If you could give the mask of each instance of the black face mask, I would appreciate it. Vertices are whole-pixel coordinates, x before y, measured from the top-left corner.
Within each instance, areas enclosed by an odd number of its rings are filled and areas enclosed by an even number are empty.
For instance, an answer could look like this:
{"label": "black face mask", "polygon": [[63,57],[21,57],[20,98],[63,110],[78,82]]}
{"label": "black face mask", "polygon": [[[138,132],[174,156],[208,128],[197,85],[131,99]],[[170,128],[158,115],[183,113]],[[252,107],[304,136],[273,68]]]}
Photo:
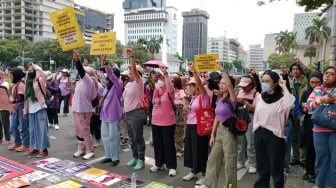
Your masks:
{"label": "black face mask", "polygon": [[33,71],[29,71],[28,73],[28,77],[32,79],[34,79],[36,76],[36,72],[34,69]]}

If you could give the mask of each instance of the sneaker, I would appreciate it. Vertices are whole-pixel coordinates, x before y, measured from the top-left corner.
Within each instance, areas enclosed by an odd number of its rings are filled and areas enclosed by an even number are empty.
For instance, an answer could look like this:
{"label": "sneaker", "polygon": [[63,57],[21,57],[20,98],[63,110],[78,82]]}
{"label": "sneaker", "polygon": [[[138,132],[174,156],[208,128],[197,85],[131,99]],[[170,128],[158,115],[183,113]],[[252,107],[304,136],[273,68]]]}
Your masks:
{"label": "sneaker", "polygon": [[27,151],[29,148],[27,146],[21,145],[21,146],[16,148],[15,151],[20,152]]}
{"label": "sneaker", "polygon": [[250,166],[248,169],[248,173],[253,174],[257,172],[255,171],[257,171],[255,167]]}
{"label": "sneaker", "polygon": [[95,148],[99,147],[101,144],[100,145],[100,140],[95,140],[93,146]]}
{"label": "sneaker", "polygon": [[176,176],[177,173],[175,169],[170,169],[168,174],[171,178],[172,177]]}
{"label": "sneaker", "polygon": [[209,188],[207,186],[203,184],[204,185],[202,185],[197,188]]}
{"label": "sneaker", "polygon": [[82,156],[86,154],[85,153],[84,151],[77,150],[73,155],[73,157],[77,158]]}
{"label": "sneaker", "polygon": [[8,146],[9,151],[10,150],[14,150],[19,147],[20,147],[20,145],[16,145],[15,144]]}
{"label": "sneaker", "polygon": [[205,180],[205,176],[202,176],[196,181],[196,185],[203,185]]}
{"label": "sneaker", "polygon": [[164,170],[164,167],[163,166],[159,167],[154,165],[154,167],[153,165],[150,169],[150,172],[155,172],[159,171]]}
{"label": "sneaker", "polygon": [[48,128],[54,127],[54,125],[50,123],[48,123]]}
{"label": "sneaker", "polygon": [[84,160],[88,160],[94,157],[95,155],[95,153],[93,152],[89,152],[85,154],[82,158]]}
{"label": "sneaker", "polygon": [[181,152],[177,152],[176,155],[176,157],[181,157],[183,154]]}
{"label": "sneaker", "polygon": [[3,145],[7,145],[11,143],[9,140],[3,140],[2,143]]}
{"label": "sneaker", "polygon": [[126,164],[128,167],[132,167],[136,165],[137,163],[137,159],[133,158]]}
{"label": "sneaker", "polygon": [[144,168],[145,166],[144,161],[139,159],[138,159],[136,164],[134,168],[134,170],[140,170]]}
{"label": "sneaker", "polygon": [[193,180],[191,179],[196,178],[196,174],[192,173],[194,172],[190,172],[182,178],[184,179],[182,180],[188,181]]}
{"label": "sneaker", "polygon": [[59,125],[57,124],[55,124],[54,127],[55,130],[59,130]]}
{"label": "sneaker", "polygon": [[237,163],[237,170],[241,169],[245,167],[243,164],[239,163]]}

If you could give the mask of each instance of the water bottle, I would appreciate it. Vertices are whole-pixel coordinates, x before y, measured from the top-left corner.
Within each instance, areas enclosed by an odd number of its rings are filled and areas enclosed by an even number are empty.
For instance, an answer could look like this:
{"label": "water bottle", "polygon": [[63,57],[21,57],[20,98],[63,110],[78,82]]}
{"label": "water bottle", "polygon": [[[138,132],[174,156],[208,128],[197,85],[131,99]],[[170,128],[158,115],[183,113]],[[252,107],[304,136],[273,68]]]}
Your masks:
{"label": "water bottle", "polygon": [[133,172],[131,178],[131,188],[136,188],[136,174],[137,173]]}

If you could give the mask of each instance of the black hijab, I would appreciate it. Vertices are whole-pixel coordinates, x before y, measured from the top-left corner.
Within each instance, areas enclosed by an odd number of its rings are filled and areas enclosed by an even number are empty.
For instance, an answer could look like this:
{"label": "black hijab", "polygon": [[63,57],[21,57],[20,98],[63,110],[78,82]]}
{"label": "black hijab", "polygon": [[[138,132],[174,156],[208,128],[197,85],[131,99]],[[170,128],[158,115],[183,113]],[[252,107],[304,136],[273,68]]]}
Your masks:
{"label": "black hijab", "polygon": [[12,73],[13,77],[12,83],[13,82],[15,84],[19,81],[24,77],[25,77],[25,74],[21,68],[13,68],[9,71]]}
{"label": "black hijab", "polygon": [[277,73],[273,71],[269,70],[265,72],[264,75],[266,74],[270,76],[273,81],[274,86],[275,85],[273,94],[270,94],[266,92],[263,92],[261,95],[262,99],[268,104],[269,104],[273,103],[277,101],[281,98],[283,97],[282,89],[279,85],[278,83],[280,78],[278,74],[279,73]]}

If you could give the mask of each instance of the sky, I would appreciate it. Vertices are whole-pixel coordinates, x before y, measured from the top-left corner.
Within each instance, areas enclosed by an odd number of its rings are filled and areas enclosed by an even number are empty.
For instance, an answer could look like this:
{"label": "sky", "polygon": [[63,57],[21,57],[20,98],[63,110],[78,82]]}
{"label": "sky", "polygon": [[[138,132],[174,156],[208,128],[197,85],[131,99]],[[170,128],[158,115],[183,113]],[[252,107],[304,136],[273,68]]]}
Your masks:
{"label": "sky", "polygon": [[[178,18],[177,39],[178,51],[181,55],[182,47],[182,25],[183,23],[182,12],[196,8],[204,10],[209,14],[208,25],[208,37],[216,37],[225,36],[229,38],[237,38],[246,51],[249,45],[255,44],[259,44],[263,45],[265,34],[274,33],[287,30],[292,32],[293,26],[294,13],[304,13],[304,8],[296,5],[295,0],[288,0],[276,1],[272,3],[267,3],[262,6],[257,6],[258,0],[177,0],[166,0],[166,6],[173,6],[178,9],[177,20]],[[115,30],[117,34],[117,39],[124,43],[124,28],[123,17],[124,11],[122,8],[122,4],[123,0],[75,0],[75,3],[95,9],[105,12],[115,14]]]}

